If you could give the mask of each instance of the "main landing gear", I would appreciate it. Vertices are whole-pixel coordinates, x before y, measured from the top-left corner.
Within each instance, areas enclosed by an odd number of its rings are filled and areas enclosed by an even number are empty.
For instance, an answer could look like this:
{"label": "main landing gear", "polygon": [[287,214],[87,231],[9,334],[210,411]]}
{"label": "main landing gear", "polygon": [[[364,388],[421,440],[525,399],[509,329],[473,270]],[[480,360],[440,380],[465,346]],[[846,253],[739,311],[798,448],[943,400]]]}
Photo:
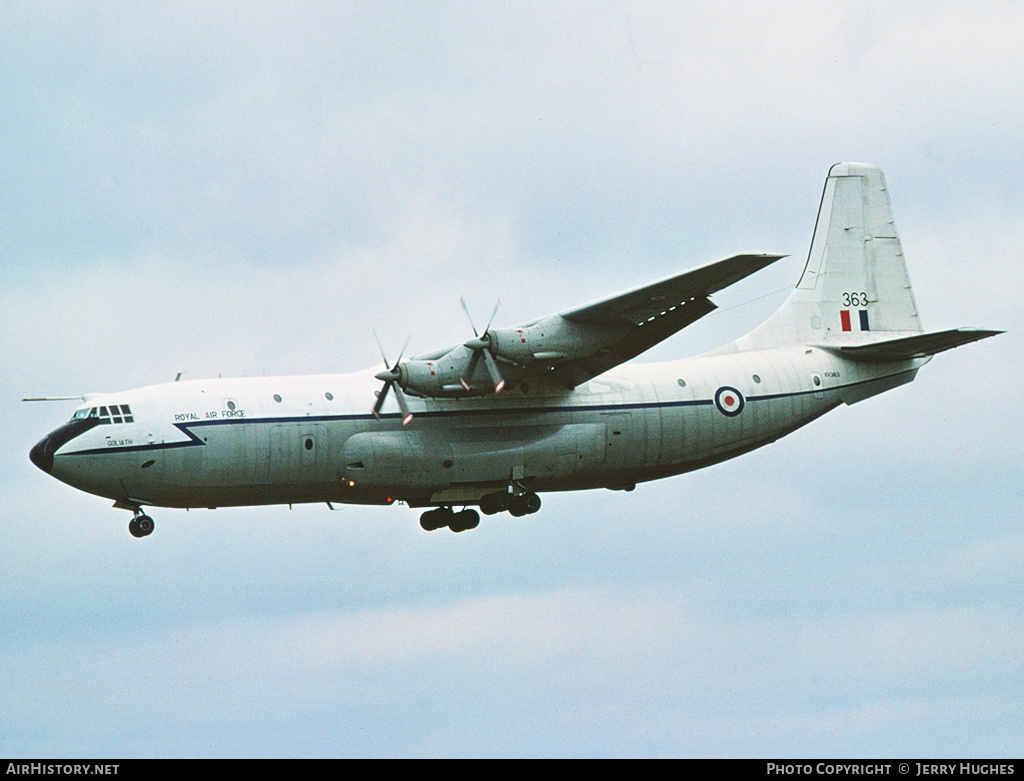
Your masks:
{"label": "main landing gear", "polygon": [[133,537],[140,538],[148,536],[154,531],[155,525],[153,519],[142,512],[141,508],[135,508],[135,515],[133,519],[129,524],[128,528]]}
{"label": "main landing gear", "polygon": [[540,497],[535,493],[531,491],[515,494],[503,491],[499,491],[483,496],[480,501],[480,510],[490,516],[507,510],[513,517],[520,517],[535,513],[540,509],[541,503]]}
{"label": "main landing gear", "polygon": [[[504,511],[515,517],[520,517],[538,512],[541,505],[540,497],[531,491],[515,494],[504,490],[484,495],[479,502],[480,511],[490,516]],[[456,513],[451,507],[442,507],[422,513],[420,521],[421,527],[428,532],[446,527],[457,533],[475,528],[479,525],[480,515],[476,510],[468,508]]]}
{"label": "main landing gear", "polygon": [[432,531],[442,528],[447,527],[453,532],[457,533],[478,527],[480,518],[479,513],[475,510],[467,508],[460,512],[456,512],[450,507],[443,507],[425,512],[421,515],[420,523],[422,528],[427,531]]}

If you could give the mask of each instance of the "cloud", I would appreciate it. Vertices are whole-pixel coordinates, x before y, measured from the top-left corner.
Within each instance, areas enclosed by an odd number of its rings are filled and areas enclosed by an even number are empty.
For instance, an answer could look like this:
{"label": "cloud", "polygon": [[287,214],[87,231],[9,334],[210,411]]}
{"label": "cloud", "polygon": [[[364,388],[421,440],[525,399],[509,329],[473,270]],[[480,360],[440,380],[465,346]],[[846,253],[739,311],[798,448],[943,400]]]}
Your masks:
{"label": "cloud", "polygon": [[[5,656],[21,677],[7,683],[15,703],[32,703],[31,718],[18,719],[10,734],[19,742],[66,719],[72,734],[90,736],[109,749],[127,745],[131,752],[150,753],[174,733],[179,751],[206,753],[205,736],[220,735],[217,753],[379,753],[384,755],[593,754],[729,753],[738,728],[756,753],[778,751],[779,739],[828,753],[862,753],[872,745],[890,745],[892,728],[901,724],[915,740],[965,708],[981,719],[967,739],[990,727],[991,712],[1004,713],[1007,702],[996,694],[964,695],[978,684],[983,691],[1020,672],[1013,651],[1021,640],[1016,610],[980,608],[912,609],[894,613],[872,609],[811,616],[735,619],[688,607],[687,594],[642,586],[622,589],[565,588],[547,592],[460,597],[450,602],[194,624],[178,630],[137,633],[66,647],[60,642]],[[122,744],[104,732],[118,722],[126,726]],[[309,721],[318,727],[302,737],[293,733],[296,724]],[[122,682],[113,691],[102,683],[114,678]]]}

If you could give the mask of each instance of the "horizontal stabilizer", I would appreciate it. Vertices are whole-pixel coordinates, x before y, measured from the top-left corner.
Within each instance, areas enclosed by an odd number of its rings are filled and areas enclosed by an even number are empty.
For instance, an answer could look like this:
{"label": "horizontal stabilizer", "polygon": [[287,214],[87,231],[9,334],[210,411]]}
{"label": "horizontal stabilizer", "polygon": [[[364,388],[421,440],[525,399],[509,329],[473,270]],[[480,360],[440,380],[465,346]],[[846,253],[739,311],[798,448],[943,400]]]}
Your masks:
{"label": "horizontal stabilizer", "polygon": [[1002,331],[966,328],[901,337],[867,344],[838,346],[834,345],[822,346],[838,352],[842,357],[854,360],[874,363],[907,360],[926,357],[966,344],[1003,333]]}

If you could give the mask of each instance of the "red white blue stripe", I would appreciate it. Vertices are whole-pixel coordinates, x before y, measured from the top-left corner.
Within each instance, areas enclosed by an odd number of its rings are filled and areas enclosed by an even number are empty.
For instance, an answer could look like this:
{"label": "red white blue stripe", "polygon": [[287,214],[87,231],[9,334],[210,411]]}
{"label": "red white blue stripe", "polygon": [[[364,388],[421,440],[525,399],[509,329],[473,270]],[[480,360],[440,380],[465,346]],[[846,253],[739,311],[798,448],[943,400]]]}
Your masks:
{"label": "red white blue stripe", "polygon": [[868,310],[860,309],[854,315],[854,310],[840,310],[840,316],[842,331],[846,332],[855,331],[861,331],[865,332],[870,330],[869,323]]}

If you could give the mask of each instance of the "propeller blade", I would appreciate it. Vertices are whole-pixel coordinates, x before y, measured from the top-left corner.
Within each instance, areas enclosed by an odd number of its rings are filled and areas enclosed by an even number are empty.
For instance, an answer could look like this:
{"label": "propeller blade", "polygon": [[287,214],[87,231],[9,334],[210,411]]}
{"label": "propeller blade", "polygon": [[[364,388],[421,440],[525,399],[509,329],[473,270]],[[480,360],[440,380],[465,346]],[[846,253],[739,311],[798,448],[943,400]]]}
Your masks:
{"label": "propeller blade", "polygon": [[409,345],[411,338],[411,334],[409,334],[399,354],[399,356],[395,363],[395,367],[397,368],[403,357],[405,352]]}
{"label": "propeller blade", "polygon": [[382,356],[383,361],[386,368],[389,369],[391,368],[388,361],[387,357],[382,344],[376,331],[375,328],[372,331],[376,342]]}
{"label": "propeller blade", "polygon": [[498,311],[500,306],[500,297],[496,302],[495,307],[484,331],[485,334],[489,332],[489,330]]}
{"label": "propeller blade", "polygon": [[468,307],[465,301],[464,296],[460,296],[460,302],[470,322],[471,327],[474,333],[474,336],[479,337],[479,333],[477,331],[471,315],[469,311]]}
{"label": "propeller blade", "polygon": [[467,366],[464,376],[460,378],[460,382],[465,390],[469,391],[471,388],[469,381],[475,372],[481,350],[474,350],[471,358]]}
{"label": "propeller blade", "polygon": [[[382,344],[375,329],[372,330],[375,340],[382,356],[383,363],[387,369],[391,370],[393,367],[389,362]],[[411,334],[409,334],[399,354],[399,356],[394,365],[396,367],[400,362],[411,340]]]}
{"label": "propeller blade", "polygon": [[[460,302],[469,320],[475,336],[482,339],[481,333],[477,331],[464,297],[460,297]],[[500,307],[500,298],[499,298],[483,332],[483,335],[486,336]]]}
{"label": "propeller blade", "polygon": [[469,320],[474,333],[474,339],[465,341],[464,346],[471,349],[473,353],[464,375],[459,379],[464,390],[471,391],[469,381],[472,377],[481,354],[483,355],[488,372],[495,387],[495,392],[500,394],[505,384],[491,352],[492,339],[489,333],[490,328],[500,308],[500,297],[498,300],[483,332],[478,332],[473,321],[464,297],[460,297],[460,302]]}
{"label": "propeller blade", "polygon": [[488,372],[494,384],[496,393],[500,393],[504,389],[505,382],[501,375],[496,363],[493,357],[488,349],[484,349],[480,351],[483,355]]}
{"label": "propeller blade", "polygon": [[402,377],[400,364],[411,339],[411,333],[407,339],[394,364],[390,365],[376,330],[372,330],[382,357],[386,370],[376,374],[374,378],[381,380],[384,384],[371,411],[375,418],[380,419],[380,413],[389,390],[394,387],[396,398],[403,415],[403,425],[408,425],[413,417],[408,408],[404,396],[398,383]]}
{"label": "propeller blade", "polygon": [[372,413],[375,418],[380,419],[380,411],[390,388],[392,383],[390,381],[385,383],[382,390],[378,394],[377,400],[372,409]]}
{"label": "propeller blade", "polygon": [[404,426],[409,424],[412,420],[413,416],[408,407],[404,394],[399,386],[395,383],[394,388],[396,398],[403,416],[402,422]]}

